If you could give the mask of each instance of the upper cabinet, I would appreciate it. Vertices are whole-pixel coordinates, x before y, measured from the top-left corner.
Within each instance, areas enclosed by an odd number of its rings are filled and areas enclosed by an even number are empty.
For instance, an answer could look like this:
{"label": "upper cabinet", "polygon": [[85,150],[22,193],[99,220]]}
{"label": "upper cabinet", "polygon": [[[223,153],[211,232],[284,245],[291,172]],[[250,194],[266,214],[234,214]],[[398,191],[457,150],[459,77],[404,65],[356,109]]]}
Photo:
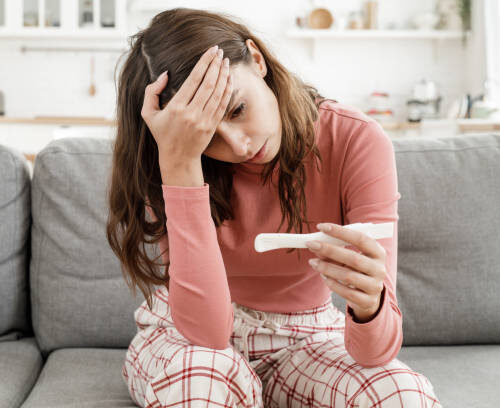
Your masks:
{"label": "upper cabinet", "polygon": [[125,38],[126,32],[127,0],[0,0],[0,36],[15,38],[44,38],[48,37],[61,38]]}

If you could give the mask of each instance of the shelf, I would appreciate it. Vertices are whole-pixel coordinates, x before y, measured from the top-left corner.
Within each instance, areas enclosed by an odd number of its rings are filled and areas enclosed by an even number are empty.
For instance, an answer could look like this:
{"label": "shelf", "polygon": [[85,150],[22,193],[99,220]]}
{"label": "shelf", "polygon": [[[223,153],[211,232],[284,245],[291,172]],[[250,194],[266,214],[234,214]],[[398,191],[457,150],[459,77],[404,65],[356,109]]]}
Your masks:
{"label": "shelf", "polygon": [[15,31],[10,31],[0,30],[0,42],[9,40],[20,41],[19,50],[23,53],[29,51],[89,51],[122,52],[126,51],[129,47],[127,40],[127,33],[114,30],[98,29],[83,29],[80,31],[73,31],[57,29],[39,29],[34,28]]}
{"label": "shelf", "polygon": [[75,31],[62,30],[58,28],[51,29],[49,28],[28,28],[15,31],[0,29],[0,38],[13,39],[34,40],[34,41],[46,39],[64,39],[73,40],[77,39],[88,40],[118,40],[125,39],[127,34],[124,32],[119,32],[113,29],[112,30],[100,29],[82,29]]}
{"label": "shelf", "polygon": [[[342,30],[334,29],[320,29],[294,28],[286,32],[287,38],[310,38],[314,39],[327,38],[352,38],[375,39],[385,38],[388,39],[461,39],[463,35],[462,31],[440,30],[403,30],[351,29]],[[470,30],[465,34],[470,36]]]}
{"label": "shelf", "polygon": [[313,60],[316,59],[317,51],[317,41],[325,39],[354,39],[375,40],[379,39],[396,40],[432,40],[434,47],[434,58],[437,59],[438,55],[436,51],[436,42],[447,41],[454,41],[470,37],[471,33],[470,30],[465,32],[457,30],[417,30],[419,29],[397,30],[369,29],[346,29],[342,30],[336,29],[318,29],[302,28],[294,27],[285,32],[285,36],[291,39],[307,39],[312,41],[312,45],[311,56]]}

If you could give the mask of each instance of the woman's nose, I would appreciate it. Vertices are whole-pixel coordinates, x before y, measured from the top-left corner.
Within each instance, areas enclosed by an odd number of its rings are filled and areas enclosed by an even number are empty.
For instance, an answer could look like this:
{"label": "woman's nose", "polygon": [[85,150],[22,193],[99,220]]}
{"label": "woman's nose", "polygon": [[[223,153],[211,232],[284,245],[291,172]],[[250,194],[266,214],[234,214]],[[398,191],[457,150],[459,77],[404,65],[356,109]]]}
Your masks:
{"label": "woman's nose", "polygon": [[235,154],[240,157],[244,157],[248,155],[248,153],[250,146],[250,140],[244,136],[230,135],[226,137],[227,144],[228,143]]}

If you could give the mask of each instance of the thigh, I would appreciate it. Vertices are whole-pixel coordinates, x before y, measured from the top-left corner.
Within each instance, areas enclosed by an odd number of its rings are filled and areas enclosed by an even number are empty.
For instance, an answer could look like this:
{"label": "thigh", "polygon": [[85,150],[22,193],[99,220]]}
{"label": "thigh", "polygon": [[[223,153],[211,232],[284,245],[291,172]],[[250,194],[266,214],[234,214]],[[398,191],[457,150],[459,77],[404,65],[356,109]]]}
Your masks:
{"label": "thigh", "polygon": [[145,301],[134,313],[135,322],[138,329],[128,348],[122,370],[122,376],[135,403],[142,407],[157,407],[179,404],[186,400],[198,400],[195,406],[201,403],[206,407],[210,401],[215,405],[234,406],[238,405],[260,407],[262,403],[262,382],[249,363],[231,346],[223,350],[218,350],[195,345],[185,338],[176,328],[172,319],[166,288],[160,288],[154,293],[151,311]]}
{"label": "thigh", "polygon": [[428,379],[423,375],[414,371],[400,360],[395,359],[383,366],[369,368],[359,365],[348,353],[345,348],[343,335],[328,333],[315,333],[288,349],[286,354],[274,370],[263,392],[264,405],[268,407],[307,407],[311,406],[340,407],[358,407],[362,408],[375,407],[429,407],[437,408],[441,406]]}
{"label": "thigh", "polygon": [[142,407],[154,407],[173,406],[186,403],[190,406],[197,406],[262,407],[262,384],[259,378],[248,362],[232,346],[222,350],[193,345],[174,329],[154,328],[139,333],[130,344],[123,370],[130,394],[135,402]]}

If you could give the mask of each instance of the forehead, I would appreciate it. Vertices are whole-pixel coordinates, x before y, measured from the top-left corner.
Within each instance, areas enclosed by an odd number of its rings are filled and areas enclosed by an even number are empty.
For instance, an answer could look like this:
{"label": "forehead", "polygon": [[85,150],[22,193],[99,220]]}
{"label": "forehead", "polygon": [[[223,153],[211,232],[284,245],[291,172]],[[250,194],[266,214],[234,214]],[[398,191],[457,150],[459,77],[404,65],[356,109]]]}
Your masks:
{"label": "forehead", "polygon": [[252,73],[250,68],[244,64],[240,62],[230,67],[230,72],[232,76],[233,82],[233,89],[237,88],[245,88],[245,83],[249,80]]}

